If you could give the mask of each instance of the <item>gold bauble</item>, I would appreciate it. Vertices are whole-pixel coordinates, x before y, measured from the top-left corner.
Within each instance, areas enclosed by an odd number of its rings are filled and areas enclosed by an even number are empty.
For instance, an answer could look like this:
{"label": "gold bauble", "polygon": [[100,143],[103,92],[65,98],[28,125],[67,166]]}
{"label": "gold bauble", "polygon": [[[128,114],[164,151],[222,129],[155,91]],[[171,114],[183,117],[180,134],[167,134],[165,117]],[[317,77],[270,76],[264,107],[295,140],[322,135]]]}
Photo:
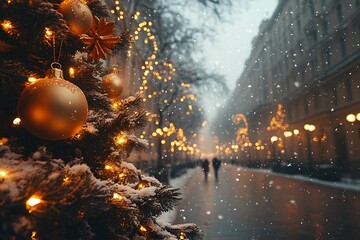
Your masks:
{"label": "gold bauble", "polygon": [[113,100],[117,100],[117,99],[121,98],[124,90],[124,83],[123,79],[120,74],[119,70],[117,68],[113,67],[110,72],[109,74],[105,75],[102,82],[103,86],[105,89],[109,98]]}
{"label": "gold bauble", "polygon": [[79,87],[63,79],[62,74],[62,70],[55,68],[49,70],[46,77],[35,82],[27,86],[20,95],[18,103],[18,113],[21,120],[21,124],[32,134],[40,138],[48,140],[60,140],[68,138],[79,132],[81,130],[87,119],[88,106],[86,98],[84,94]]}
{"label": "gold bauble", "polygon": [[59,11],[63,16],[69,26],[72,33],[76,35],[80,35],[85,33],[89,31],[92,25],[93,20],[93,16],[88,6],[80,1],[81,0],[64,0],[60,5]]}

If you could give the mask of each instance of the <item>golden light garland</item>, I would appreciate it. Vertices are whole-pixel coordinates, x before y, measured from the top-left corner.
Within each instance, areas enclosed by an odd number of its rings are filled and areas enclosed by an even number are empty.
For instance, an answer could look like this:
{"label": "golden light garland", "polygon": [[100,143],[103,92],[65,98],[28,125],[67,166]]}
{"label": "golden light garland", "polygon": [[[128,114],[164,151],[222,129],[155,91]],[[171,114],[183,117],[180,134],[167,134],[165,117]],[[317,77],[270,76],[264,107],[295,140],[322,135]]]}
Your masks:
{"label": "golden light garland", "polygon": [[[166,92],[165,89],[149,92],[150,90],[148,84],[153,79],[167,83],[173,79],[177,71],[171,62],[171,60],[162,62],[157,59],[158,47],[155,35],[153,35],[151,27],[154,24],[150,21],[143,21],[139,22],[141,13],[137,11],[132,17],[138,24],[132,35],[134,36],[134,42],[142,40],[144,44],[151,45],[152,52],[146,59],[141,69],[142,70],[141,83],[138,91],[144,95],[143,101],[145,102],[149,99],[152,99],[158,97]],[[169,142],[164,139],[174,134],[178,129],[174,128],[173,122],[169,126],[162,129],[156,129],[154,132],[150,133],[143,131],[140,137],[141,139],[146,137],[150,139],[156,137],[163,137],[160,141],[161,144],[165,144]],[[183,95],[178,99],[174,99],[172,103],[183,102],[187,99],[196,102],[197,98],[189,92],[191,85],[186,83],[181,83],[182,88],[186,88]],[[119,1],[115,1],[114,7],[111,12],[119,22],[124,18],[124,11],[121,9]],[[189,150],[189,154],[200,151],[192,146],[194,144],[186,143],[182,140],[177,139],[177,144],[181,145],[180,149],[183,151],[184,149]],[[189,104],[186,114],[188,117],[194,109],[192,104]],[[159,124],[156,114],[153,114],[150,119],[155,121],[155,125]],[[131,45],[127,53],[128,57],[132,56],[133,47]],[[121,106],[116,102],[111,105],[115,109]],[[170,83],[171,89],[167,90],[172,92],[173,90],[174,83]],[[115,140],[119,145],[123,144],[123,140]],[[166,99],[162,101],[166,104],[170,101]],[[196,109],[201,113],[202,108]],[[154,147],[155,143],[151,143],[150,146]],[[205,127],[206,123],[202,125]],[[169,130],[165,129],[169,127]]]}

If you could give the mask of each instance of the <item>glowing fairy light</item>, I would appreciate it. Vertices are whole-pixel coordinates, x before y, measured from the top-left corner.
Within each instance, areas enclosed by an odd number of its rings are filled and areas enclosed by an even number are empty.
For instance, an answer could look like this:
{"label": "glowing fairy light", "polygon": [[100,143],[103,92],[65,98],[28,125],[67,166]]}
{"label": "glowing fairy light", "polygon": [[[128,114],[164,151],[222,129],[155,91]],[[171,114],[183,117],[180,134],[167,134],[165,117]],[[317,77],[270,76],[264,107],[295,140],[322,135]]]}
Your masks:
{"label": "glowing fairy light", "polygon": [[126,144],[128,140],[126,136],[122,135],[120,135],[116,137],[116,142],[118,145],[122,145]]}
{"label": "glowing fairy light", "polygon": [[113,199],[118,200],[122,200],[123,198],[120,194],[116,193],[113,194]]}
{"label": "glowing fairy light", "polygon": [[105,165],[104,169],[107,170],[113,170],[113,167],[110,165]]}
{"label": "glowing fairy light", "polygon": [[0,170],[0,177],[4,178],[7,177],[7,172],[3,170]]}
{"label": "glowing fairy light", "polygon": [[4,138],[4,137],[0,139],[0,145],[3,145],[7,143],[8,142],[8,138]]}
{"label": "glowing fairy light", "polygon": [[45,28],[45,37],[48,39],[52,39],[54,35],[54,32],[49,29],[50,28]]}
{"label": "glowing fairy light", "polygon": [[32,212],[34,207],[41,203],[42,203],[42,201],[40,197],[34,195],[30,197],[26,202],[26,206],[30,213],[31,212]]}
{"label": "glowing fairy light", "polygon": [[28,82],[33,83],[37,81],[37,78],[33,77],[34,76],[29,76],[28,78]]}
{"label": "glowing fairy light", "polygon": [[1,27],[5,30],[3,31],[10,32],[14,27],[11,21],[7,20],[5,20],[1,23]]}
{"label": "glowing fairy light", "polygon": [[72,67],[70,67],[69,70],[69,76],[70,78],[74,78],[75,76],[75,69]]}
{"label": "glowing fairy light", "polygon": [[141,226],[140,227],[140,231],[143,232],[147,232],[147,229],[145,227]]}
{"label": "glowing fairy light", "polygon": [[21,120],[20,118],[16,118],[13,120],[13,124],[18,126],[19,124],[20,126]]}

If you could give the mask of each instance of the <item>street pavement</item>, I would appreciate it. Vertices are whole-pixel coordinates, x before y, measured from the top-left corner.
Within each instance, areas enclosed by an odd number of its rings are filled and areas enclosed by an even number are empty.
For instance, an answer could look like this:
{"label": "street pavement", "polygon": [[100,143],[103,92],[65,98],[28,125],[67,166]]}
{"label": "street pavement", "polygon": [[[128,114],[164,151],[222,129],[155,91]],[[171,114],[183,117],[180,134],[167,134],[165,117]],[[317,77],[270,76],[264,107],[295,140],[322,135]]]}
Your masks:
{"label": "street pavement", "polygon": [[269,173],[242,168],[230,165],[223,165],[220,169],[218,183],[214,177],[213,169],[210,169],[209,181],[205,181],[201,169],[197,169],[189,178],[182,190],[183,194],[183,199],[176,210],[177,214],[174,223],[185,223],[192,222],[197,224],[203,231],[205,240],[314,240],[360,240],[360,192],[351,191],[322,185],[306,181],[297,180],[290,177],[275,175]]}

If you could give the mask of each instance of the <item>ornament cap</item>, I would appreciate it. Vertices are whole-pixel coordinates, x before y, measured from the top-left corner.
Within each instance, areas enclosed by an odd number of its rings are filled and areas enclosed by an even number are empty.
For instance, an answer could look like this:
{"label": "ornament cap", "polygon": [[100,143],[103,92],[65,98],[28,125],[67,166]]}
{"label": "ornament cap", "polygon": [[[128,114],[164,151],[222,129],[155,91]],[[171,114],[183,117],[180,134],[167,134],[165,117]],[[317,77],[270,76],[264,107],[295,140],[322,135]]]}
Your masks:
{"label": "ornament cap", "polygon": [[[51,65],[51,69],[49,69],[46,73],[46,77],[51,78],[55,78],[64,79],[63,75],[63,71],[61,69],[61,64],[56,62],[53,62]],[[58,66],[60,67],[55,67]]]}
{"label": "ornament cap", "polygon": [[114,66],[110,69],[110,73],[121,73],[121,70],[119,69],[115,66]]}

